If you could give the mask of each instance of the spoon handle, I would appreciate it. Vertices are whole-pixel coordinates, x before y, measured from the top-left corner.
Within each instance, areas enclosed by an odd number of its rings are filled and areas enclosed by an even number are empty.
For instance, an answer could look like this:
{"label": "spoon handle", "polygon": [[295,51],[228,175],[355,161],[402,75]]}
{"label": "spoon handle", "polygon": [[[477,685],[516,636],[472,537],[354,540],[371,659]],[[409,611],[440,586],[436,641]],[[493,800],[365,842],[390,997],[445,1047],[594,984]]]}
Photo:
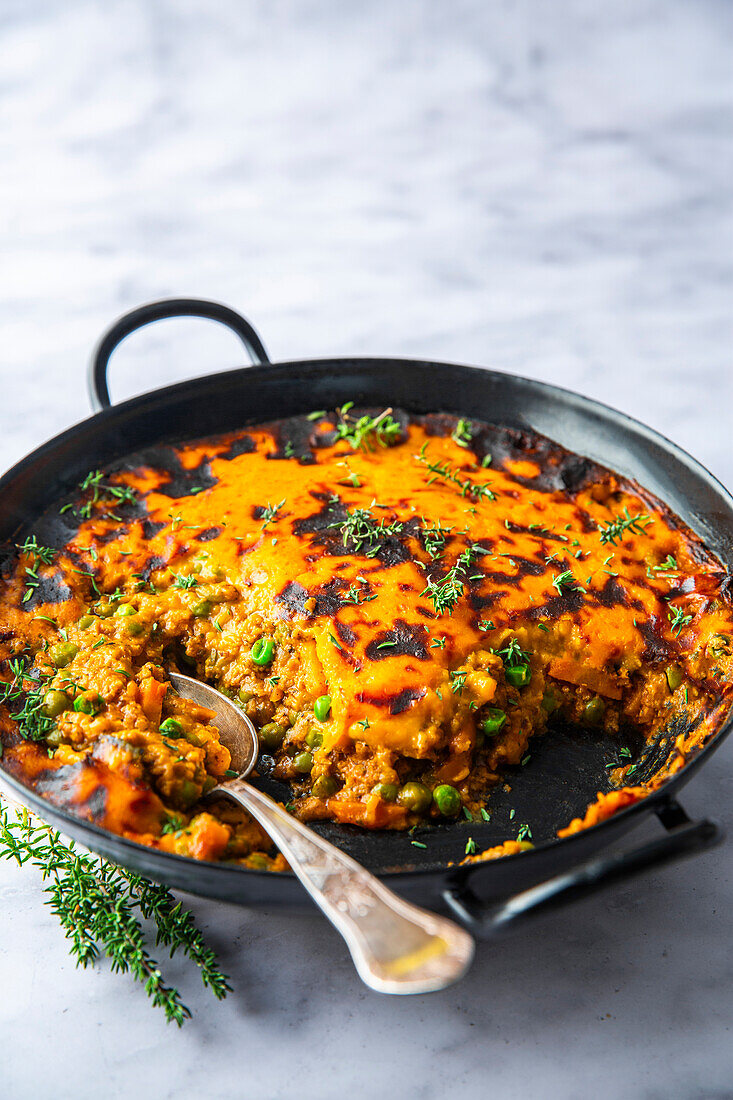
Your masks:
{"label": "spoon handle", "polygon": [[458,980],[466,971],[473,957],[474,943],[470,935],[452,921],[421,909],[397,896],[362,866],[302,824],[273,800],[238,777],[229,781],[211,793],[228,795],[242,805],[267,831],[315,902],[345,939],[360,977],[373,990],[393,994],[423,993],[439,990]]}

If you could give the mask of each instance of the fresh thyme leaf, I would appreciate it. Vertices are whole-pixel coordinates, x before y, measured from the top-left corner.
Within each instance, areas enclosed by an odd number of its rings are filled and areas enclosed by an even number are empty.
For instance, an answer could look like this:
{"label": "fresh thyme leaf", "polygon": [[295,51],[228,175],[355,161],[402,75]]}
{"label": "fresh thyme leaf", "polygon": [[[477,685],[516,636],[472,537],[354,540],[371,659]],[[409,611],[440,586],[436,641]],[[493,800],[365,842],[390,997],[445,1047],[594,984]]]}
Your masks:
{"label": "fresh thyme leaf", "polygon": [[527,651],[523,650],[517,638],[513,637],[503,649],[496,651],[496,654],[502,658],[505,667],[512,667],[518,664],[529,664],[531,654]]}
{"label": "fresh thyme leaf", "polygon": [[182,816],[175,814],[167,814],[164,822],[161,828],[161,834],[164,835],[177,833],[183,829],[185,824],[185,820]]}
{"label": "fresh thyme leaf", "polygon": [[671,555],[667,555],[666,559],[661,563],[651,567],[656,572],[679,572],[679,567],[675,558]]}
{"label": "fresh thyme leaf", "polygon": [[641,513],[631,517],[628,506],[626,506],[622,515],[617,515],[613,521],[605,525],[601,524],[599,528],[601,545],[609,544],[616,545],[616,541],[621,539],[626,532],[642,535],[645,529],[652,521],[649,515]]}
{"label": "fresh thyme leaf", "polygon": [[577,587],[572,570],[568,569],[555,576],[552,582],[552,586],[557,590],[559,596],[564,588],[570,590]]}
{"label": "fresh thyme leaf", "polygon": [[51,565],[57,550],[43,546],[38,543],[34,534],[26,538],[22,544],[16,544],[16,549],[21,553],[28,554],[33,560],[33,566],[36,567],[40,564]]}
{"label": "fresh thyme leaf", "polygon": [[454,607],[465,591],[468,572],[476,557],[484,552],[480,546],[471,546],[459,555],[455,563],[439,581],[428,579],[426,586],[421,595],[430,597],[437,615],[446,612],[452,614]]}
{"label": "fresh thyme leaf", "polygon": [[193,574],[189,575],[175,574],[175,579],[173,583],[174,588],[182,590],[188,590],[194,588],[198,583],[198,578]]}
{"label": "fresh thyme leaf", "polygon": [[453,529],[452,527],[442,527],[439,522],[434,523],[432,526],[428,527],[423,517],[420,534],[426,551],[432,559],[437,559],[442,553],[445,546],[446,539]]}
{"label": "fresh thyme leaf", "polygon": [[466,843],[465,848],[465,855],[471,855],[475,854],[476,850],[476,846],[475,842],[473,838],[469,838]]}
{"label": "fresh thyme leaf", "polygon": [[344,548],[356,553],[365,552],[367,557],[375,557],[385,539],[396,537],[404,531],[404,524],[399,520],[387,525],[382,518],[378,520],[369,509],[356,508],[346,514],[346,518],[330,525],[341,532]]}
{"label": "fresh thyme leaf", "polygon": [[476,500],[484,498],[493,501],[497,499],[496,495],[487,485],[472,481],[468,478],[462,478],[456,467],[451,467],[447,462],[441,463],[437,461],[431,463],[424,452],[428,444],[424,444],[419,454],[414,456],[417,461],[425,465],[434,476],[428,479],[428,485],[438,478],[456,485],[461,491],[461,496],[469,496]]}
{"label": "fresh thyme leaf", "polygon": [[59,920],[78,966],[86,967],[105,955],[110,961],[113,971],[128,973],[143,985],[154,1006],[162,1008],[168,1021],[181,1026],[191,1015],[178,990],[166,983],[156,962],[150,955],[138,914],[156,924],[156,944],[168,948],[171,956],[179,950],[198,967],[203,982],[218,1000],[224,998],[231,988],[220,968],[214,952],[206,946],[190,912],[165,888],[129,871],[112,865],[93,854],[78,852],[73,842],[63,843],[58,832],[23,810],[11,817],[4,805],[0,804],[0,857],[37,867],[45,880],[46,903]]}
{"label": "fresh thyme leaf", "polygon": [[261,509],[261,513],[260,517],[263,521],[262,526],[263,531],[274,521],[286,502],[286,498],[283,498],[280,502],[274,505],[269,503]]}
{"label": "fresh thyme leaf", "polygon": [[463,418],[459,418],[451,435],[451,439],[461,447],[468,448],[473,437],[473,430],[471,422]]}
{"label": "fresh thyme leaf", "polygon": [[375,451],[375,442],[384,447],[393,446],[400,442],[402,430],[399,424],[392,416],[392,408],[387,408],[376,417],[364,415],[356,419],[349,414],[355,402],[348,402],[337,410],[339,421],[336,428],[336,440],[343,440],[349,443],[354,450]]}
{"label": "fresh thyme leaf", "polygon": [[25,740],[43,741],[54,726],[54,720],[43,713],[43,699],[53,673],[45,677],[38,674],[36,678],[31,678],[27,673],[25,660],[18,658],[8,660],[8,666],[13,677],[10,681],[0,682],[0,703],[7,705],[10,719],[17,723],[21,735]]}
{"label": "fresh thyme leaf", "polygon": [[668,610],[668,618],[670,622],[673,635],[679,636],[681,630],[690,624],[693,619],[693,615],[689,614],[685,615],[683,609],[678,607],[670,607]]}
{"label": "fresh thyme leaf", "polygon": [[453,694],[460,694],[463,690],[468,673],[468,670],[454,670],[449,673],[451,681],[451,689]]}

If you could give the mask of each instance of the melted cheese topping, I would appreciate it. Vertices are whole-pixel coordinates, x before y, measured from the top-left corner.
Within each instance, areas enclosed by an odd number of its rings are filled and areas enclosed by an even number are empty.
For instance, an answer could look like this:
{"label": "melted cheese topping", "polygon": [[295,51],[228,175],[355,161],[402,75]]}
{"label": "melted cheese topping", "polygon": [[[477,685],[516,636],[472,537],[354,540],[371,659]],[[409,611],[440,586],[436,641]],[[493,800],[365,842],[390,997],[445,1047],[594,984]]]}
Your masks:
{"label": "melted cheese topping", "polygon": [[[729,705],[731,613],[720,564],[664,505],[634,485],[538,436],[442,417],[398,418],[388,446],[372,431],[355,451],[352,438],[337,439],[337,419],[325,416],[262,426],[228,437],[157,450],[92,483],[68,502],[64,517],[78,522],[46,564],[26,549],[3,578],[0,612],[5,664],[29,645],[46,688],[65,691],[73,705],[80,690],[99,694],[101,714],[64,710],[55,722],[56,749],[18,738],[18,725],[6,717],[6,764],[58,800],[62,784],[75,808],[120,833],[204,858],[249,858],[267,846],[252,824],[230,810],[205,811],[194,802],[226,768],[226,753],[206,716],[179,715],[192,722],[186,749],[158,727],[178,706],[165,689],[165,666],[190,667],[238,700],[264,732],[266,767],[293,785],[296,809],[304,818],[327,817],[374,827],[405,827],[441,811],[435,787],[451,784],[470,813],[478,811],[507,765],[517,765],[553,711],[614,733],[629,722],[649,738],[681,719],[677,747],[650,784],[676,769],[714,728]],[[59,646],[59,628],[77,652],[58,672],[44,649]],[[158,713],[145,715],[145,677],[163,685]],[[272,658],[258,666],[251,650],[258,638],[273,642]],[[108,799],[90,811],[90,769]],[[325,721],[314,718],[314,700],[328,693],[331,705]],[[427,790],[427,807],[402,793],[411,782]],[[123,745],[117,755],[98,751],[105,737]],[[634,763],[629,758],[613,775],[620,788]],[[123,784],[122,819],[108,793]],[[498,730],[484,731],[487,716],[503,714]],[[160,832],[176,813],[183,827]],[[138,791],[141,809],[136,819],[130,791]]]}

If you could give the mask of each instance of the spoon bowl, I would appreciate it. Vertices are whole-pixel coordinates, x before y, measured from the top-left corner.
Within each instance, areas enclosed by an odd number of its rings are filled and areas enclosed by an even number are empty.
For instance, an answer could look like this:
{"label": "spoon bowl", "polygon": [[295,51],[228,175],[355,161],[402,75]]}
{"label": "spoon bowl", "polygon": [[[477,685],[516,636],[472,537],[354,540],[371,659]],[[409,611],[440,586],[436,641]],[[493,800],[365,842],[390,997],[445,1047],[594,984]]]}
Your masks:
{"label": "spoon bowl", "polygon": [[357,862],[298,821],[279,804],[244,780],[257,761],[259,746],[256,729],[240,708],[222,693],[196,679],[170,671],[169,680],[181,696],[215,712],[221,742],[231,751],[231,769],[238,775],[217,785],[207,797],[227,795],[249,812],[270,835],[309,894],[346,941],[361,979],[374,990],[392,994],[432,993],[453,983],[466,973],[476,948],[470,935],[452,921],[418,907],[396,895]]}

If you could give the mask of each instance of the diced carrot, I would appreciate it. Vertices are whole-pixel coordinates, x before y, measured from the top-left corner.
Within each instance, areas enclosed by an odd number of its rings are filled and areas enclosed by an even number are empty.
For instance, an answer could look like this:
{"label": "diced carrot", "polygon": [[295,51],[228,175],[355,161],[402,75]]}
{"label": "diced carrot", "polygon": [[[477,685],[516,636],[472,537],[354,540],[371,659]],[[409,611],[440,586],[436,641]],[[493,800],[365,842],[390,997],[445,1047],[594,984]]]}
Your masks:
{"label": "diced carrot", "polygon": [[377,799],[369,800],[366,804],[359,801],[340,801],[332,798],[328,803],[328,808],[336,820],[345,823],[362,825],[373,828],[384,828],[395,827],[404,822],[406,817],[406,811],[404,807]]}
{"label": "diced carrot", "polygon": [[163,699],[168,689],[168,685],[149,676],[141,687],[141,704],[144,714],[152,726],[160,725]]}
{"label": "diced carrot", "polygon": [[554,658],[548,669],[549,675],[559,680],[586,687],[599,694],[617,700],[622,698],[622,687],[616,677],[581,661],[568,657]]}

